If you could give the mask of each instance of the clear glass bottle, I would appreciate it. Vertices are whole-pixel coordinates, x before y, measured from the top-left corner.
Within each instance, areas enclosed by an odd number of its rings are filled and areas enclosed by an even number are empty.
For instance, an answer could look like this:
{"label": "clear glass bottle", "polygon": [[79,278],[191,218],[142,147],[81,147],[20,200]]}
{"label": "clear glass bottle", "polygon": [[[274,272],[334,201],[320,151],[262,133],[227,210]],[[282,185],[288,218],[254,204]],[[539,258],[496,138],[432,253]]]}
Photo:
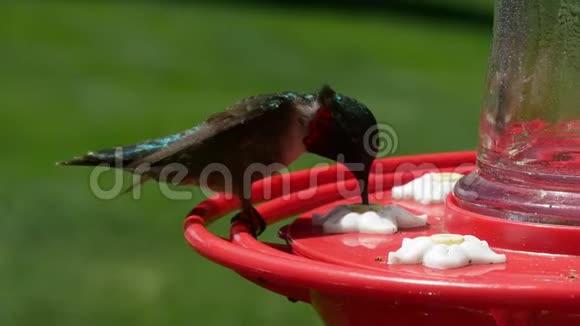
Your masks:
{"label": "clear glass bottle", "polygon": [[453,191],[459,206],[486,214],[521,221],[580,225],[580,0],[497,0],[495,10],[493,44],[490,57],[481,114],[477,171],[460,180]]}

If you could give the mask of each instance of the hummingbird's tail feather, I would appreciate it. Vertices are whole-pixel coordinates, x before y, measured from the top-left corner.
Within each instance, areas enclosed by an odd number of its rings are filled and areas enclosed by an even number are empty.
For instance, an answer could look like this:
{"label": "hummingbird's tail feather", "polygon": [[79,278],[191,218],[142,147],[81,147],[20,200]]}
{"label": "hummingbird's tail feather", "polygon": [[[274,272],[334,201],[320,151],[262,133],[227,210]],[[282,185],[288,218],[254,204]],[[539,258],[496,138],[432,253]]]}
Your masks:
{"label": "hummingbird's tail feather", "polygon": [[135,157],[132,157],[130,149],[134,146],[130,146],[126,147],[120,147],[93,152],[92,151],[82,156],[73,158],[73,159],[56,163],[56,165],[63,166],[93,166],[106,165],[112,167],[117,167],[121,168],[134,161]]}
{"label": "hummingbird's tail feather", "polygon": [[191,134],[198,129],[194,128],[183,132],[155,139],[145,141],[141,143],[125,146],[116,147],[88,153],[80,157],[74,158],[68,161],[58,162],[57,165],[62,165],[66,166],[70,165],[83,166],[97,166],[101,164],[133,171],[139,169],[139,165],[150,163],[145,158],[153,156],[154,154],[170,147],[182,138]]}
{"label": "hummingbird's tail feather", "polygon": [[89,154],[83,155],[84,156],[74,158],[70,160],[57,162],[56,165],[61,166],[97,166],[102,164],[106,164],[110,165],[110,160],[100,158],[96,156],[91,153],[87,153]]}

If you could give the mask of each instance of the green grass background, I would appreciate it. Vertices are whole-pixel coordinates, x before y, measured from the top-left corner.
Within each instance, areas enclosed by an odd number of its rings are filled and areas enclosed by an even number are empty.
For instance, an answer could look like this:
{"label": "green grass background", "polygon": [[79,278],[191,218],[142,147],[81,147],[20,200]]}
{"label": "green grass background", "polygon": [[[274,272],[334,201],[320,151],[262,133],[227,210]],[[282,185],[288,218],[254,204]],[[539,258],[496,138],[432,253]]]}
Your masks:
{"label": "green grass background", "polygon": [[[127,196],[110,201],[97,200],[89,191],[87,169],[55,167],[54,162],[94,149],[133,142],[185,129],[243,97],[258,93],[286,90],[315,91],[325,82],[367,104],[381,121],[397,129],[399,140],[398,154],[474,149],[477,143],[477,121],[491,33],[491,28],[378,13],[349,13],[345,11],[261,8],[232,4],[213,5],[205,4],[87,3],[71,2],[3,2],[0,6],[0,325],[321,325],[312,308],[305,304],[293,304],[241,279],[237,275],[198,256],[187,246],[182,234],[182,219],[191,207],[203,199],[197,189],[192,201],[171,201],[162,197],[154,184],[145,185],[143,199],[136,201]],[[293,170],[310,166],[321,159],[307,155],[292,166]],[[228,223],[223,220],[210,228],[225,235]],[[274,240],[276,227],[271,227],[264,239]]]}

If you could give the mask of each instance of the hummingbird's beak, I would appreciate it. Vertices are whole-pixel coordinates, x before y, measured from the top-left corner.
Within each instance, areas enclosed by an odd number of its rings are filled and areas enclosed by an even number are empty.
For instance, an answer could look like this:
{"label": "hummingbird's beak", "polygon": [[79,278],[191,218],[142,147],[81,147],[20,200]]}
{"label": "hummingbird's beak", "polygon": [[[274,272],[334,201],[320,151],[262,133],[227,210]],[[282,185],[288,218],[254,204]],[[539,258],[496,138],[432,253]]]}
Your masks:
{"label": "hummingbird's beak", "polygon": [[364,205],[368,205],[370,204],[369,199],[369,177],[370,173],[369,169],[365,169],[365,171],[361,173],[356,175],[357,180],[359,184],[360,191],[362,204]]}
{"label": "hummingbird's beak", "polygon": [[359,185],[361,190],[361,194],[362,204],[365,205],[369,205],[369,197],[368,176],[363,180],[359,180]]}

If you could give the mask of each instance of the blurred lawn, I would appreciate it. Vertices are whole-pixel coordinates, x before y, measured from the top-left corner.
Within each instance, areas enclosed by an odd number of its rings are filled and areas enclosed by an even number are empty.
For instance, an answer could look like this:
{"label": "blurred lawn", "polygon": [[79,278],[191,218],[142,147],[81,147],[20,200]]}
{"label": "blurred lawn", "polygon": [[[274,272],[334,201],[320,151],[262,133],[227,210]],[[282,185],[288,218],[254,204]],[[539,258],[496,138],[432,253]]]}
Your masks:
{"label": "blurred lawn", "polygon": [[[97,200],[88,189],[88,169],[56,168],[54,162],[93,149],[128,143],[185,129],[242,97],[258,93],[285,90],[315,91],[324,81],[368,104],[382,122],[391,124],[399,132],[399,154],[470,149],[475,148],[478,114],[491,30],[384,15],[362,15],[334,14],[328,11],[306,12],[186,5],[121,4],[81,4],[73,2],[58,4],[0,4],[0,137],[2,146],[0,202],[0,325],[320,325],[309,305],[295,304],[248,283],[230,271],[204,260],[189,249],[182,236],[182,218],[201,198],[198,190],[194,200],[173,202],[162,198],[153,182],[145,187],[143,199],[134,202],[129,196],[110,201]],[[309,155],[294,165],[293,169],[307,167],[319,159]],[[228,223],[224,220],[211,228],[217,232],[224,232]],[[265,239],[274,239],[275,228],[271,228]]]}

